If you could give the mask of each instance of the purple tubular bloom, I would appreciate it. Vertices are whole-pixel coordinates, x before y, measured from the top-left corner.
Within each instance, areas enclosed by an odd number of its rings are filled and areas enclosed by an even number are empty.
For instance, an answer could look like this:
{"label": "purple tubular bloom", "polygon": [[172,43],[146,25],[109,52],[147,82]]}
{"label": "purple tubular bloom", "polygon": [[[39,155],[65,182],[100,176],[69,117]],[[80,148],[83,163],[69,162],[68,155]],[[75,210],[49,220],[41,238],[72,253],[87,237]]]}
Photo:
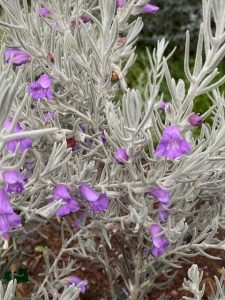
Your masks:
{"label": "purple tubular bloom", "polygon": [[68,285],[69,285],[73,284],[78,285],[79,288],[81,293],[83,294],[85,293],[87,288],[88,282],[87,280],[83,280],[77,276],[75,275],[71,275],[68,279]]}
{"label": "purple tubular bloom", "polygon": [[144,5],[140,7],[141,13],[145,13],[152,14],[156,13],[159,9],[159,7],[154,5],[148,4],[144,4]]}
{"label": "purple tubular bloom", "polygon": [[25,64],[29,62],[30,60],[30,55],[26,52],[18,48],[7,48],[5,52],[5,60],[7,64],[10,60],[12,56],[14,56],[13,57],[12,61],[14,65],[19,66],[23,64]]}
{"label": "purple tubular bloom", "polygon": [[150,233],[152,238],[153,246],[151,250],[153,256],[159,256],[165,253],[166,248],[169,244],[169,242],[164,235],[159,235],[162,230],[160,226],[156,224],[152,224],[150,227]]}
{"label": "purple tubular bloom", "polygon": [[11,206],[9,198],[7,192],[3,189],[0,188],[0,234],[4,240],[9,238],[9,230],[13,228],[16,228],[21,225],[21,217],[14,212]]}
{"label": "purple tubular bloom", "polygon": [[129,159],[129,157],[125,148],[120,148],[115,152],[114,157],[118,164],[119,164],[123,165],[124,163],[124,161],[128,161]]}
{"label": "purple tubular bloom", "polygon": [[149,195],[153,196],[154,198],[163,204],[168,204],[171,199],[171,196],[168,191],[159,187],[157,188],[155,188],[149,192]]}
{"label": "purple tubular bloom", "polygon": [[[20,154],[22,155],[25,151],[26,149],[30,149],[32,146],[32,139],[30,138],[22,138],[20,139],[12,140],[8,142],[7,143],[7,147],[8,151],[13,152],[15,152],[18,142],[20,145]],[[15,125],[14,130],[13,128],[13,133],[17,133],[22,132],[24,131],[19,122],[18,121]],[[3,128],[7,129],[9,128],[11,124],[13,119],[9,117],[8,116],[3,125]]]}
{"label": "purple tubular bloom", "polygon": [[200,115],[193,113],[188,117],[188,120],[189,124],[195,127],[201,126],[202,124],[202,119]]}
{"label": "purple tubular bloom", "polygon": [[39,11],[39,16],[45,17],[49,17],[51,15],[51,11],[46,7],[43,7],[39,8],[39,9],[38,13]]}
{"label": "purple tubular bloom", "polygon": [[174,159],[188,153],[191,149],[191,145],[184,139],[183,138],[179,130],[175,125],[170,125],[172,126],[167,127],[164,132],[158,145],[156,149],[156,156],[164,156],[170,159]]}
{"label": "purple tubular bloom", "polygon": [[56,211],[56,216],[63,216],[79,210],[80,208],[79,204],[77,203],[76,199],[71,197],[68,188],[63,184],[58,184],[55,189],[54,192],[54,196],[53,201],[56,201],[62,199],[64,200],[65,204]]}
{"label": "purple tubular bloom", "polygon": [[37,99],[46,98],[50,100],[53,99],[53,91],[52,87],[53,79],[52,77],[45,74],[42,74],[37,81],[33,82],[29,85],[29,92],[33,99]]}
{"label": "purple tubular bloom", "polygon": [[7,190],[8,192],[12,192],[21,193],[24,189],[24,181],[20,173],[16,170],[11,170],[13,171],[4,171],[2,174],[4,182],[7,186]]}
{"label": "purple tubular bloom", "polygon": [[116,4],[118,8],[119,6],[121,8],[125,6],[125,0],[116,0]]}
{"label": "purple tubular bloom", "polygon": [[83,198],[87,201],[91,210],[96,212],[106,210],[109,204],[109,201],[107,196],[106,193],[98,194],[93,188],[86,184],[81,184],[79,188],[80,193]]}

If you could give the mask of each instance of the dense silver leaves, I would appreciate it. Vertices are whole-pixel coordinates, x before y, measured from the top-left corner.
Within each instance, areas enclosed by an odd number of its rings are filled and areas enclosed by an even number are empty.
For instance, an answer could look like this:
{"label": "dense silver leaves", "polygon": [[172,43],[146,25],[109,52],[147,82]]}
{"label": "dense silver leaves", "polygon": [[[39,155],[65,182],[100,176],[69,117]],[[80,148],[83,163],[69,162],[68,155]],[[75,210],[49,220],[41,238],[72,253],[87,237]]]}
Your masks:
{"label": "dense silver leaves", "polygon": [[[203,299],[205,287],[205,284],[202,283],[203,273],[203,271],[200,272],[197,265],[195,264],[189,268],[188,273],[188,278],[190,279],[184,279],[183,288],[191,294],[194,296],[192,297],[185,296],[181,299],[188,300],[199,300]],[[221,274],[221,278],[219,279],[215,275],[214,278],[215,282],[216,290],[213,291],[211,296],[208,297],[209,300],[220,300],[224,299],[225,295],[225,291],[224,280],[225,271],[224,268]]]}
{"label": "dense silver leaves", "polygon": [[[28,167],[30,174],[23,193],[9,195],[14,209],[23,216],[23,226],[11,232],[12,244],[2,242],[1,255],[4,266],[8,254],[19,260],[19,250],[26,241],[42,231],[43,226],[53,225],[61,232],[62,246],[57,254],[47,247],[43,254],[46,265],[43,282],[39,285],[34,279],[34,288],[31,299],[56,299],[66,284],[66,278],[76,272],[77,262],[81,257],[98,263],[107,274],[111,299],[143,299],[154,287],[163,288],[175,278],[176,273],[170,270],[179,268],[185,258],[203,255],[211,258],[206,249],[225,249],[225,243],[214,236],[218,229],[225,228],[224,188],[225,184],[225,130],[224,97],[219,88],[225,81],[225,77],[218,74],[218,66],[225,54],[225,2],[221,0],[203,0],[203,17],[194,66],[190,68],[189,51],[191,38],[187,31],[184,70],[188,84],[182,79],[175,81],[170,74],[170,58],[173,53],[167,53],[167,42],[163,39],[159,41],[153,51],[147,50],[149,61],[148,81],[143,98],[138,90],[130,89],[126,82],[126,75],[135,60],[135,44],[142,27],[141,17],[129,19],[131,15],[136,15],[141,5],[146,4],[145,0],[128,0],[125,8],[117,8],[115,1],[107,0],[92,1],[80,0],[47,0],[43,2],[53,13],[49,18],[40,17],[37,13],[42,1],[33,1],[29,7],[25,0],[0,0],[6,17],[0,24],[5,32],[2,42],[0,68],[1,72],[0,121],[0,171],[18,169],[25,175]],[[156,186],[167,189],[172,197],[169,218],[161,227],[170,244],[166,252],[157,258],[153,257],[150,250],[152,243],[149,233],[149,225],[159,222],[155,202],[148,192]],[[173,160],[155,156],[155,150],[165,128],[175,123],[192,147],[189,153]],[[72,195],[78,195],[78,201],[82,207],[81,214],[73,213],[74,222],[81,218],[78,229],[65,218],[55,219],[55,211],[62,205],[62,201],[52,204],[54,187],[60,183],[67,184]],[[110,200],[108,210],[99,213],[90,212],[85,201],[79,196],[79,186],[83,183],[93,186],[98,193],[106,193]],[[27,86],[43,73],[53,76],[54,82],[54,99],[31,100]],[[203,94],[207,94],[212,104],[202,117],[204,121],[197,134],[186,120],[193,110],[194,101]],[[4,52],[7,47],[20,47],[30,54],[31,60],[28,64],[17,67],[4,61]],[[33,147],[21,156],[17,148],[15,154],[7,151],[6,142],[30,136],[33,140]],[[201,275],[195,266],[189,271],[189,279],[183,285],[199,297],[204,293],[199,287]],[[171,97],[169,109],[162,113],[159,109],[160,101],[164,99],[161,87],[162,81],[166,81]],[[123,165],[118,164],[114,158],[115,151],[121,147],[126,147],[130,159]],[[76,299],[80,288],[72,285],[62,292],[61,300]],[[13,117],[13,124],[8,132],[1,127],[7,115]],[[27,130],[14,134],[13,128],[19,120]],[[116,247],[120,255],[115,263],[108,251]],[[69,138],[77,140],[74,152],[66,146]],[[48,111],[55,112],[55,118],[45,122],[44,113]],[[4,289],[10,295],[14,293],[15,283],[11,282]],[[83,15],[89,16],[93,21],[85,23],[78,19]],[[169,280],[162,282],[155,281],[163,273]],[[217,298],[222,297],[217,279]],[[23,258],[29,249],[25,247],[21,253]],[[1,276],[5,269],[1,265]],[[4,184],[0,176],[0,185]],[[102,133],[106,141],[102,141]]]}

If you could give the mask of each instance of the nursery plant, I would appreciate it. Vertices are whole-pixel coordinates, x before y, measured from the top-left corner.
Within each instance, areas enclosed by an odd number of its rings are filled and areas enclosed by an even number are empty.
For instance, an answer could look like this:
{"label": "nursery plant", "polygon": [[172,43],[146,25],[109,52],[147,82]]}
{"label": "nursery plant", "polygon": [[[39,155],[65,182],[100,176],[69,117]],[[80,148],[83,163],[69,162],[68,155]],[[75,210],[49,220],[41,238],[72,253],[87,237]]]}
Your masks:
{"label": "nursery plant", "polygon": [[[176,51],[167,52],[168,43],[164,38],[158,41],[154,51],[147,50],[149,65],[147,70],[148,80],[143,97],[138,90],[130,89],[125,78],[135,60],[135,45],[142,28],[142,14],[148,14],[150,23],[152,14],[157,14],[159,7],[145,0],[35,0],[28,4],[26,0],[0,0],[4,13],[4,19],[0,23],[4,33],[1,43],[0,66],[0,189],[0,272],[1,276],[0,299],[43,299],[66,300],[77,299],[88,292],[88,278],[78,276],[80,261],[96,262],[107,277],[108,289],[104,299],[123,300],[147,299],[153,288],[163,289],[160,300],[164,299],[163,291],[176,277],[176,272],[188,258],[201,255],[214,259],[207,251],[211,249],[225,250],[225,242],[216,235],[218,230],[225,227],[225,206],[224,202],[225,184],[225,98],[219,87],[225,83],[225,76],[217,70],[225,55],[225,0],[202,0],[202,19],[195,56],[194,67],[190,66],[189,53],[191,38],[187,30],[183,65],[186,79],[174,80],[170,74],[169,60],[172,55],[176,56]],[[44,273],[38,274],[41,281],[29,274],[29,269],[20,268],[18,264],[24,257],[33,255],[27,251],[27,244],[51,223],[61,234],[61,241],[57,252],[48,247],[37,246],[36,250],[43,254],[45,262]],[[190,294],[182,299],[203,299],[205,286],[201,284],[202,274],[197,265],[192,265],[182,286]],[[202,114],[193,111],[194,102],[202,95],[209,98],[210,107]],[[215,278],[217,288],[213,291],[210,299],[225,299],[225,291],[223,279]],[[32,287],[31,292],[21,298],[16,291],[20,282],[28,280]],[[166,83],[170,94],[169,99],[164,100],[161,85]]]}

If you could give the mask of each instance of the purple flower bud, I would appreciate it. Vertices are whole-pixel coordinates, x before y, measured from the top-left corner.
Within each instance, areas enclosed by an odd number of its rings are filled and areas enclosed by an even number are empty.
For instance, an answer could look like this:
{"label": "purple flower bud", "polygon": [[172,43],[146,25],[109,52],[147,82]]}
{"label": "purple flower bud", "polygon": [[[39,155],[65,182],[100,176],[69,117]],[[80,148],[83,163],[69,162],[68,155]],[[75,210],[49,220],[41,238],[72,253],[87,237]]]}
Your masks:
{"label": "purple flower bud", "polygon": [[0,234],[4,240],[9,238],[9,233],[10,229],[15,228],[16,228],[21,225],[21,217],[14,212],[10,203],[10,201],[7,192],[3,189],[0,188]]}
{"label": "purple flower bud", "polygon": [[40,99],[42,98],[53,99],[53,91],[52,87],[53,79],[52,77],[45,74],[42,74],[37,81],[33,82],[29,85],[29,93],[32,97],[34,99]]}
{"label": "purple flower bud", "polygon": [[170,103],[162,101],[160,101],[159,106],[159,108],[163,111],[165,111],[169,108],[170,104]]}
{"label": "purple flower bud", "polygon": [[109,201],[107,196],[105,193],[99,194],[91,187],[89,185],[85,184],[81,184],[79,188],[80,193],[83,198],[88,202],[89,206],[92,211],[101,211],[106,210],[109,204]]}
{"label": "purple flower bud", "polygon": [[46,7],[43,7],[39,8],[39,9],[38,13],[39,11],[39,16],[46,17],[52,16],[50,15],[52,14],[51,11]]}
{"label": "purple flower bud", "polygon": [[57,30],[60,29],[60,24],[58,22],[54,22],[52,26],[53,28],[53,29]]}
{"label": "purple flower bud", "polygon": [[106,138],[102,129],[100,129],[100,137],[103,144],[104,145],[106,145],[106,141],[107,143]]}
{"label": "purple flower bud", "polygon": [[86,15],[82,15],[81,17],[80,15],[80,20],[84,23],[92,22],[92,20],[90,16]]}
{"label": "purple flower bud", "polygon": [[169,242],[164,235],[159,235],[162,230],[160,226],[156,224],[152,224],[150,227],[150,233],[152,238],[153,246],[151,251],[153,256],[159,256],[165,253],[165,250],[166,248],[169,244]]}
{"label": "purple flower bud", "polygon": [[29,62],[30,60],[30,55],[26,52],[18,48],[7,48],[5,52],[5,60],[7,64],[10,60],[12,56],[14,56],[13,57],[12,61],[14,65],[19,66],[23,64],[25,64]]}
{"label": "purple flower bud", "polygon": [[114,157],[118,164],[119,164],[123,165],[124,163],[124,161],[128,161],[129,159],[129,157],[125,148],[120,148],[115,152]]}
{"label": "purple flower bud", "polygon": [[78,285],[79,288],[81,293],[83,294],[85,293],[87,288],[88,282],[87,280],[83,280],[77,276],[75,275],[70,275],[72,276],[68,277],[68,285],[69,285],[73,284]]}
{"label": "purple flower bud", "polygon": [[47,122],[51,121],[55,119],[56,113],[54,112],[44,112],[44,120]]}
{"label": "purple flower bud", "polygon": [[159,187],[157,188],[152,189],[149,193],[149,195],[153,196],[154,198],[163,204],[168,204],[171,199],[171,196],[168,191]]}
{"label": "purple flower bud", "polygon": [[121,8],[125,6],[125,0],[116,0],[116,4],[118,8],[119,6]]}
{"label": "purple flower bud", "polygon": [[161,205],[158,210],[158,214],[160,221],[165,222],[166,222],[169,216],[169,214],[168,210],[164,209]]}
{"label": "purple flower bud", "polygon": [[4,171],[2,174],[4,182],[7,186],[7,190],[8,192],[12,192],[21,193],[24,189],[24,181],[20,173],[16,170]]}
{"label": "purple flower bud", "polygon": [[80,230],[81,229],[81,225],[84,219],[85,215],[86,214],[82,213],[78,215],[75,215],[75,219],[74,220],[73,225],[76,230]]}
{"label": "purple flower bud", "polygon": [[202,124],[202,119],[200,115],[193,113],[188,117],[188,121],[190,124],[191,125],[195,127],[201,126]]}
{"label": "purple flower bud", "polygon": [[160,8],[154,5],[149,4],[145,4],[142,6],[140,6],[140,9],[141,13],[145,13],[152,14],[156,13],[159,9]]}
{"label": "purple flower bud", "polygon": [[63,184],[58,184],[55,189],[54,192],[53,202],[61,199],[65,201],[64,202],[65,204],[56,211],[56,216],[63,216],[79,210],[80,208],[79,204],[77,203],[76,199],[71,197],[68,188]]}
{"label": "purple flower bud", "polygon": [[33,173],[33,171],[35,167],[35,162],[33,161],[29,161],[25,163],[25,168],[26,170],[24,174],[23,173],[23,178],[24,182],[27,182],[32,175]]}
{"label": "purple flower bud", "polygon": [[84,133],[86,132],[86,128],[84,124],[83,123],[79,123],[78,125],[81,131]]}
{"label": "purple flower bud", "polygon": [[170,125],[172,126],[167,127],[164,132],[158,145],[155,152],[156,156],[164,156],[171,159],[174,159],[188,153],[191,149],[191,145],[184,139],[183,138],[179,130],[175,125]]}
{"label": "purple flower bud", "polygon": [[[32,139],[30,138],[20,138],[22,139],[12,140],[8,142],[7,143],[7,147],[8,151],[13,152],[17,151],[16,150],[17,145],[19,142],[20,148],[19,146],[20,152],[21,156],[22,155],[26,149],[30,149],[32,146]],[[25,131],[24,130],[19,122],[17,122],[13,130],[13,133],[17,133]],[[12,120],[13,119],[9,117],[8,116],[3,125],[3,128],[7,129],[11,126]]]}

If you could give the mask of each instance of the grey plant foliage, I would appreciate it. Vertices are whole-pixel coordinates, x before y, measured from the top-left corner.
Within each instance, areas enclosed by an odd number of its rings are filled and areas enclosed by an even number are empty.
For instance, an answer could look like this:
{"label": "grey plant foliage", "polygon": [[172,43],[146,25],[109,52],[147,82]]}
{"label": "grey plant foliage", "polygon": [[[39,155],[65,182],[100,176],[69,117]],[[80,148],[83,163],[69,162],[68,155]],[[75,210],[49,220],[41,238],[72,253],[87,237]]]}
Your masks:
{"label": "grey plant foliage", "polygon": [[13,300],[15,296],[16,286],[16,281],[12,281],[12,279],[8,284],[8,285],[5,291],[4,290],[2,283],[1,281],[0,284],[0,293],[1,299],[6,300]]}
{"label": "grey plant foliage", "polygon": [[204,287],[204,284],[201,290],[200,288],[200,284],[203,277],[203,271],[199,272],[198,267],[198,266],[194,264],[188,271],[188,274],[189,280],[184,279],[183,288],[186,290],[191,292],[194,296],[194,298],[192,298],[184,296],[183,299],[188,300],[194,299],[199,300],[201,300],[204,294],[205,285]]}
{"label": "grey plant foliage", "polygon": [[[11,241],[2,242],[0,250],[2,259],[0,272],[1,278],[8,267],[7,257],[13,257],[12,262],[25,257],[28,250],[24,243],[42,233],[43,226],[54,225],[56,230],[61,231],[61,246],[57,253],[46,247],[43,254],[46,266],[41,285],[32,278],[33,290],[28,299],[56,299],[65,300],[78,298],[81,288],[73,285],[68,286],[68,276],[76,272],[80,258],[96,262],[101,266],[108,278],[110,299],[144,299],[153,288],[163,289],[174,280],[177,270],[187,258],[202,255],[216,259],[207,253],[208,249],[225,249],[225,243],[215,236],[218,228],[225,228],[224,184],[225,180],[224,148],[225,144],[224,97],[219,88],[225,81],[225,76],[218,77],[218,66],[225,54],[225,2],[221,0],[203,0],[203,19],[200,28],[195,63],[192,69],[189,62],[190,34],[186,34],[184,68],[188,84],[181,79],[176,82],[170,75],[169,60],[173,52],[167,53],[167,42],[163,37],[151,54],[148,50],[149,66],[148,82],[143,99],[138,90],[130,90],[126,82],[126,75],[135,60],[135,44],[142,28],[142,21],[139,16],[130,19],[146,1],[128,0],[125,7],[117,9],[115,1],[61,0],[32,1],[30,7],[26,0],[0,0],[6,19],[0,23],[5,32],[1,45],[0,118],[0,171],[18,169],[25,175],[27,163],[34,164],[23,193],[9,195],[14,209],[23,217],[23,226],[11,231]],[[90,185],[99,193],[106,193],[111,202],[105,212],[91,212],[80,195],[78,200],[82,207],[82,219],[77,230],[68,218],[59,218],[55,223],[55,212],[65,203],[61,200],[51,203],[55,186],[60,183],[67,185],[73,195],[79,194],[79,186],[85,183]],[[155,257],[151,254],[152,241],[149,232],[150,224],[160,224],[154,199],[147,193],[156,186],[167,189],[172,197],[168,220],[160,225],[170,245],[161,256]],[[155,156],[155,149],[165,129],[173,123],[181,130],[183,137],[193,146],[191,152],[175,160]],[[50,101],[45,99],[33,100],[28,92],[28,85],[43,73],[52,76],[54,80],[54,99]],[[202,94],[208,94],[212,104],[201,118],[205,121],[196,135],[186,119],[192,114],[194,101]],[[11,60],[7,65],[4,60],[4,52],[7,47],[20,47],[31,55],[31,62],[23,66],[15,67]],[[193,292],[195,299],[200,299],[203,292],[199,287],[201,276],[196,266],[192,266],[183,287]],[[15,153],[9,153],[5,147],[7,142],[31,136],[34,146],[20,157],[18,146]],[[161,82],[166,80],[171,96],[170,106],[163,115],[158,111],[159,104],[163,97],[161,90]],[[123,165],[118,164],[114,158],[115,151],[122,147],[127,149],[129,160]],[[0,292],[10,298],[14,293],[17,282],[1,283]],[[50,18],[39,17],[38,10],[43,4],[53,12]],[[79,146],[73,151],[66,146],[68,138],[74,138]],[[13,133],[13,129],[17,121],[22,122],[27,131]],[[2,125],[7,116],[13,117],[11,128],[6,132]],[[55,118],[45,123],[43,115],[47,111],[55,112]],[[216,299],[222,299],[223,284],[216,279],[218,289]],[[91,17],[92,22],[77,22],[82,14]],[[160,282],[156,279],[163,273],[166,279]],[[104,134],[107,143],[102,142],[100,133]],[[73,217],[76,221],[79,215],[74,212]],[[118,253],[118,257],[111,255],[111,251]],[[0,185],[4,186],[2,178],[0,178]],[[49,52],[54,59],[49,60]],[[85,126],[85,130],[81,130],[80,125]]]}
{"label": "grey plant foliage", "polygon": [[[202,299],[204,295],[205,285],[201,283],[203,276],[203,271],[200,272],[197,265],[195,264],[189,268],[188,273],[188,278],[190,279],[184,279],[183,288],[193,294],[193,298],[185,296],[181,299],[188,300],[200,300]],[[225,298],[225,294],[224,279],[225,272],[223,268],[223,271],[219,280],[218,277],[214,276],[214,278],[216,285],[216,290],[212,291],[212,295],[207,298],[210,300],[221,300]]]}

